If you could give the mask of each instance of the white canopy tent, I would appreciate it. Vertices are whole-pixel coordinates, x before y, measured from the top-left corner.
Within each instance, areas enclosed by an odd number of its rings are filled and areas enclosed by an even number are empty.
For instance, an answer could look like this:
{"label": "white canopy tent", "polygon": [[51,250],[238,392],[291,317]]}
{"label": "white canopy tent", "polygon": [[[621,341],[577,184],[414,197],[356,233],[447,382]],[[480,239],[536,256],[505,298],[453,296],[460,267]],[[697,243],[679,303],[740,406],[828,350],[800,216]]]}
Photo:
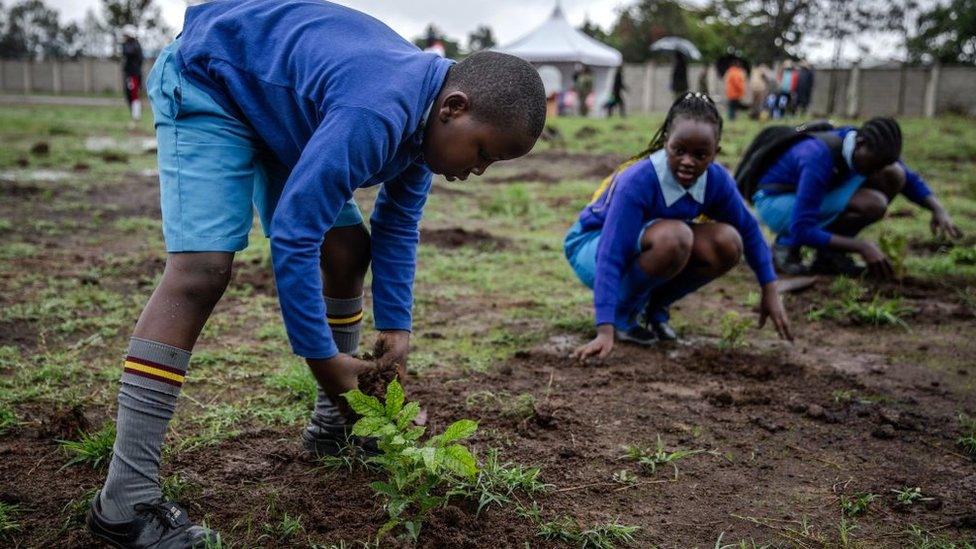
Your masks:
{"label": "white canopy tent", "polygon": [[519,57],[533,64],[539,71],[545,85],[547,95],[555,92],[566,91],[572,88],[574,73],[584,65],[589,66],[593,74],[595,102],[594,114],[601,112],[600,106],[610,94],[614,77],[622,62],[622,56],[619,51],[588,36],[575,28],[567,21],[558,2],[549,19],[528,34],[506,45],[493,50]]}

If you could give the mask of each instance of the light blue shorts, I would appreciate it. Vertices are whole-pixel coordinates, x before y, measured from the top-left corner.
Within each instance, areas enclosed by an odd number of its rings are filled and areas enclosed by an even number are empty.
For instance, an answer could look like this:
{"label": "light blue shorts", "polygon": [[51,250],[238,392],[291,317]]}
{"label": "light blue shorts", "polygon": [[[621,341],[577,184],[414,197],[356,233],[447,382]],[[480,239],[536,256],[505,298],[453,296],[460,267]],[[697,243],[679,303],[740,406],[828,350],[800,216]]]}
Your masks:
{"label": "light blue shorts", "polygon": [[[147,80],[147,89],[153,112],[157,134],[161,205],[164,237],[168,252],[213,251],[235,252],[246,248],[253,221],[253,210],[257,210],[266,236],[270,236],[271,219],[290,170],[275,159],[249,127],[228,113],[205,92],[184,78],[175,55],[179,42],[178,38],[160,53]],[[333,227],[356,225],[363,222],[362,213],[351,199],[341,210]]]}
{"label": "light blue shorts", "polygon": [[[793,219],[793,214],[797,197],[796,193],[768,193],[762,189],[753,194],[753,203],[762,222],[778,235],[788,235]],[[831,224],[846,208],[854,194],[865,181],[865,177],[861,175],[853,175],[843,183],[826,194],[820,208],[818,223],[819,227],[824,228]]]}
{"label": "light blue shorts", "polygon": [[[578,220],[569,230],[564,241],[564,252],[567,259],[580,281],[592,290],[596,273],[596,257],[602,230],[592,230],[584,231]],[[629,268],[625,273],[622,283],[625,289],[619,295],[626,296],[642,291],[648,275],[639,273],[632,273]],[[641,237],[645,229],[659,220],[654,219],[645,224],[635,237],[634,258],[641,252]]]}

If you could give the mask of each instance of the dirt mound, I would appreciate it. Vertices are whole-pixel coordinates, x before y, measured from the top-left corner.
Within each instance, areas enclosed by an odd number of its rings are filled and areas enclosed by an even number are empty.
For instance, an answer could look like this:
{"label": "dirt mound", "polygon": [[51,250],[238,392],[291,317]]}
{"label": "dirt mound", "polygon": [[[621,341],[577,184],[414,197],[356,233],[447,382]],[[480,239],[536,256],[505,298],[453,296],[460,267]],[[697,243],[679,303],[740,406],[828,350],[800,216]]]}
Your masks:
{"label": "dirt mound", "polygon": [[686,363],[689,370],[705,373],[727,375],[733,374],[761,381],[768,381],[784,376],[795,375],[803,371],[803,367],[774,354],[761,354],[744,351],[724,349],[710,346],[701,346],[692,350]]}
{"label": "dirt mound", "polygon": [[481,229],[476,229],[472,231],[458,227],[443,229],[427,229],[421,230],[420,239],[421,243],[433,245],[445,249],[457,249],[463,247],[469,247],[484,250],[498,250],[508,248],[511,244],[511,240],[495,236]]}
{"label": "dirt mound", "polygon": [[576,133],[575,131],[574,137],[577,139],[588,139],[596,136],[600,134],[600,132],[597,128],[590,126],[582,126]]}
{"label": "dirt mound", "polygon": [[0,196],[11,197],[28,197],[38,194],[43,191],[39,186],[33,184],[14,181],[12,180],[0,179]]}

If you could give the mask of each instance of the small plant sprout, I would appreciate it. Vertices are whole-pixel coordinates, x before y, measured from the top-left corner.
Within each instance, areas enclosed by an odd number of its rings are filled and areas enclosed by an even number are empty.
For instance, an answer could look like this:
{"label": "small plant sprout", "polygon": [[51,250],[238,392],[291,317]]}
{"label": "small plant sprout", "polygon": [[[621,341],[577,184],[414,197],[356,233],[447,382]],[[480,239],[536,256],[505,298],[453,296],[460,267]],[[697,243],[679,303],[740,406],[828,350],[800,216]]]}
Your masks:
{"label": "small plant sprout", "polygon": [[901,489],[894,489],[892,490],[896,495],[897,502],[902,505],[908,506],[913,504],[918,501],[923,499],[922,493],[919,487],[905,487]]}
{"label": "small plant sprout", "polygon": [[976,458],[976,421],[965,414],[959,414],[959,421],[963,430],[963,435],[957,439],[957,445],[963,450],[972,456]]}
{"label": "small plant sprout", "polygon": [[65,467],[82,464],[86,464],[97,470],[107,466],[112,456],[116,432],[115,423],[108,423],[101,430],[91,433],[81,433],[80,439],[76,441],[59,441],[61,449],[72,458],[65,465]]}
{"label": "small plant sprout", "polygon": [[734,311],[729,311],[721,318],[721,338],[720,345],[722,348],[731,349],[739,348],[747,345],[745,336],[751,325],[751,321],[747,318]]}
{"label": "small plant sprout", "polygon": [[638,481],[636,476],[628,470],[623,469],[613,473],[612,480],[617,483],[626,486],[632,486],[636,485]]}
{"label": "small plant sprout", "polygon": [[957,265],[976,265],[976,246],[970,246],[966,247],[955,247],[950,251],[949,256],[953,263]]}
{"label": "small plant sprout", "polygon": [[880,497],[879,495],[870,493],[857,493],[851,496],[841,496],[840,501],[841,507],[845,515],[853,518],[864,514],[871,503]]}
{"label": "small plant sprout", "polygon": [[616,520],[588,528],[584,528],[575,518],[566,515],[562,515],[551,521],[538,520],[538,530],[537,535],[548,541],[559,541],[577,547],[588,549],[613,549],[617,543],[631,544],[635,541],[633,535],[640,527],[620,524]]}
{"label": "small plant sprout", "polygon": [[904,278],[907,273],[906,261],[908,249],[908,238],[903,234],[899,234],[889,231],[884,231],[879,239],[879,246],[881,250],[889,259],[892,265],[895,276],[898,279]]}
{"label": "small plant sprout", "polygon": [[666,451],[660,436],[658,434],[656,446],[653,450],[636,444],[630,445],[624,447],[625,455],[621,458],[636,462],[654,474],[659,466],[669,464],[674,468],[674,475],[676,479],[678,475],[678,469],[675,462],[681,459],[697,454],[705,452],[705,450],[677,450],[673,452]]}
{"label": "small plant sprout", "polygon": [[395,379],[388,384],[384,404],[372,396],[366,395],[357,389],[343,394],[351,408],[362,417],[353,426],[352,435],[376,438],[380,454],[367,461],[377,466],[386,474],[386,480],[371,483],[371,487],[384,501],[384,508],[389,518],[376,535],[378,539],[401,525],[413,542],[418,539],[425,514],[447,502],[447,496],[435,495],[438,488],[451,485],[455,479],[474,479],[479,471],[474,457],[466,447],[458,443],[474,434],[478,423],[468,419],[459,420],[448,426],[444,432],[420,443],[426,427],[411,425],[421,409],[417,402],[404,403],[404,392],[399,382]]}
{"label": "small plant sprout", "polygon": [[19,506],[0,501],[0,539],[7,537],[14,532],[21,530],[21,525],[17,522],[15,517],[19,512]]}

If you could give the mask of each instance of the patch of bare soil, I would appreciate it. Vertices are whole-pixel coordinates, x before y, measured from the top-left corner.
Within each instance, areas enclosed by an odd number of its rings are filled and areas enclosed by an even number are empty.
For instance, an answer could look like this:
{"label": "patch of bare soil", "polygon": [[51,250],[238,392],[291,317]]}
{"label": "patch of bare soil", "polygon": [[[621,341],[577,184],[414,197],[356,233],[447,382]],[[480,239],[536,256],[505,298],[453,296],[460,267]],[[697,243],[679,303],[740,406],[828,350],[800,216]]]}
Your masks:
{"label": "patch of bare soil", "polygon": [[482,229],[469,230],[459,227],[439,229],[421,229],[420,243],[428,244],[447,249],[454,249],[467,247],[484,250],[500,250],[511,246],[511,240],[496,236]]}

